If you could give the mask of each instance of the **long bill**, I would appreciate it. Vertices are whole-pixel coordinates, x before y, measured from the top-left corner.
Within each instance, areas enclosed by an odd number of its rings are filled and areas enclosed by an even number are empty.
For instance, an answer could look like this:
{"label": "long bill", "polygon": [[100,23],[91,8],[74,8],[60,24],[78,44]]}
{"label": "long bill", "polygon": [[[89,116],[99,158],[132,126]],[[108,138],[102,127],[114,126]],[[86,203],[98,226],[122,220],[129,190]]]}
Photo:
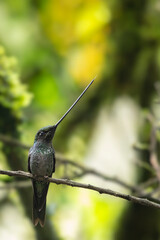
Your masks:
{"label": "long bill", "polygon": [[67,115],[73,108],[78,102],[81,98],[91,85],[94,81],[96,79],[94,78],[88,85],[76,100],[72,105],[67,111],[61,118],[54,126],[56,128]]}

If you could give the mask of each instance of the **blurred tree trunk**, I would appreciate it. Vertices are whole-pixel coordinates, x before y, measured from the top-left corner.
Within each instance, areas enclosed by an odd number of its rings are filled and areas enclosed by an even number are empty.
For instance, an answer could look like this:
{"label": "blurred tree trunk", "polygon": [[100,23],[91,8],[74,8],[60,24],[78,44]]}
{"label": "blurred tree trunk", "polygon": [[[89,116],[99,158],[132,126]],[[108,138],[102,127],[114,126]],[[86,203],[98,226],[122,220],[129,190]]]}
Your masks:
{"label": "blurred tree trunk", "polygon": [[[141,32],[145,24],[145,16],[146,10],[150,1],[126,0],[116,1],[116,12],[113,13],[112,30],[111,36],[116,45],[116,49],[114,57],[116,59],[116,63],[114,67],[114,72],[113,77],[117,89],[118,86],[120,90],[126,94],[130,94],[142,108],[149,108],[151,104],[154,91],[154,82],[156,82],[158,78],[158,72],[156,60],[156,51],[159,43],[152,39],[152,41],[143,39]],[[138,239],[143,240],[160,239],[160,212],[155,209],[148,208],[130,203],[123,213],[120,221],[119,222],[117,231],[115,234],[115,240],[122,240],[129,239],[133,240]],[[146,180],[150,177],[143,168],[137,169],[137,176],[138,182],[142,182]],[[149,152],[141,155],[141,159],[144,161],[149,162]],[[150,141],[147,138],[145,142]]]}
{"label": "blurred tree trunk", "polygon": [[[159,78],[159,72],[157,60],[157,51],[159,43],[159,39],[146,37],[145,31],[150,31],[145,15],[151,1],[141,0],[143,1],[133,0],[116,0],[111,3],[113,8],[110,41],[114,47],[106,57],[106,68],[104,76],[98,87],[87,95],[88,99],[84,101],[86,103],[79,105],[78,113],[70,115],[70,120],[66,119],[59,137],[61,140],[66,141],[65,137],[69,137],[71,126],[72,129],[83,122],[93,122],[97,115],[99,108],[105,101],[109,103],[119,96],[128,95],[137,102],[138,105],[142,108],[150,108],[153,96],[155,92],[154,84]],[[160,239],[160,213],[159,211],[130,203],[123,213],[115,236],[116,240],[134,239],[143,240]],[[146,170],[138,168],[137,171],[137,182],[141,182],[144,181],[150,177],[147,173],[146,177]],[[149,162],[149,153],[140,156],[143,161]],[[92,130],[92,124],[88,127]]]}
{"label": "blurred tree trunk", "polygon": [[[22,149],[18,147],[6,146],[8,145],[4,144],[3,149],[3,151],[6,157],[8,164],[12,170],[22,170],[27,171],[27,158]],[[0,121],[0,128],[2,133],[8,136],[10,136],[18,140],[20,137],[19,131],[18,130],[18,126],[20,122],[15,116],[13,116],[10,110],[0,105],[0,111],[3,117]],[[47,218],[46,220],[45,227],[43,228],[39,227],[35,227],[36,234],[37,236],[37,240],[55,240],[59,239],[51,223]],[[22,189],[17,189],[18,192],[24,207],[26,214],[29,219],[31,219],[32,215],[32,192],[30,189],[26,188],[20,188]],[[18,181],[23,179],[17,178],[17,182]]]}
{"label": "blurred tree trunk", "polygon": [[[7,57],[4,48],[0,45],[0,81],[1,85],[0,98],[0,111],[1,115],[0,122],[0,129],[1,133],[12,137],[16,139],[20,139],[20,133],[18,129],[21,123],[21,119],[20,117],[21,113],[21,109],[29,103],[31,98],[30,93],[26,90],[26,86],[20,82],[14,63],[14,58]],[[5,155],[7,163],[12,170],[22,170],[27,171],[27,157],[24,153],[23,150],[18,147],[13,146],[9,146],[6,144],[2,144],[2,150]],[[19,194],[21,200],[24,207],[25,212],[28,218],[31,219],[32,213],[32,191],[26,188],[22,189],[18,188],[17,191]],[[47,218],[45,228],[41,229],[38,227],[35,228],[38,240],[51,240],[55,239],[55,240],[59,239],[56,234],[53,227]],[[20,177],[15,180],[20,181]]]}
{"label": "blurred tree trunk", "polygon": [[[21,114],[21,109],[29,103],[31,98],[30,93],[26,90],[26,86],[20,81],[18,75],[17,70],[14,64],[14,58],[7,57],[4,48],[0,45],[0,70],[1,68],[0,75],[1,90],[0,107],[0,112],[2,117],[0,119],[0,129],[1,133],[5,135],[10,136],[20,141],[20,133],[18,129],[21,123],[21,118],[19,117]],[[7,144],[3,144],[2,150],[5,155],[8,164],[12,170],[21,170],[27,171],[27,157],[24,153],[23,150],[18,147],[12,146],[8,146]],[[40,227],[36,227],[35,230],[37,236],[37,240],[55,240],[59,239],[56,234],[54,229],[49,220],[47,218],[45,228],[41,229]],[[26,215],[30,220],[32,216],[32,191],[26,188],[22,189],[17,189],[17,191],[23,204]],[[20,181],[20,177],[15,180]]]}

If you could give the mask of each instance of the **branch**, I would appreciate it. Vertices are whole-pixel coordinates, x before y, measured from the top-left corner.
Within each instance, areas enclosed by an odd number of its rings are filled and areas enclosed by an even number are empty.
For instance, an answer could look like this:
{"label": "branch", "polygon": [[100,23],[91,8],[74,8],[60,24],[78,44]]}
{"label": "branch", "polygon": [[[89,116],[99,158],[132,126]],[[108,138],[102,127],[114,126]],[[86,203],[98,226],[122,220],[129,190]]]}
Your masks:
{"label": "branch", "polygon": [[[81,177],[88,174],[94,175],[101,178],[106,181],[110,181],[122,186],[134,192],[138,191],[137,187],[124,182],[124,181],[116,177],[108,176],[105,174],[101,173],[98,171],[88,167],[85,167],[82,165],[73,161],[66,159],[64,159],[64,156],[60,153],[56,153],[56,159],[59,163],[63,164],[67,164],[76,167],[82,171],[81,173],[76,175],[77,176],[73,176],[73,178],[78,177],[76,178]],[[4,143],[8,144],[12,146],[16,146],[22,148],[26,150],[29,150],[31,146],[23,144],[15,139],[8,136],[6,136],[2,134],[0,134],[0,141],[2,141]]]}
{"label": "branch", "polygon": [[150,201],[147,199],[137,197],[130,195],[124,194],[107,189],[103,188],[88,184],[80,183],[66,179],[58,179],[46,177],[36,177],[29,173],[22,171],[10,171],[0,170],[0,174],[11,176],[19,177],[23,177],[33,179],[50,182],[51,183],[67,185],[73,187],[81,188],[86,189],[92,190],[100,193],[101,194],[105,194],[124,199],[128,201],[132,201],[132,202],[147,206],[148,207],[160,208],[160,204]]}
{"label": "branch", "polygon": [[110,181],[118,184],[132,191],[136,191],[138,190],[137,187],[131,185],[127,183],[126,183],[118,178],[116,177],[109,176],[98,171],[89,167],[84,166],[78,163],[74,162],[70,160],[64,159],[63,158],[59,156],[58,161],[61,163],[65,164],[69,164],[80,169],[83,172],[81,173],[76,175],[75,177],[78,177],[76,178],[89,174],[99,177],[104,180],[106,181]]}
{"label": "branch", "polygon": [[[66,165],[70,165],[79,169],[82,172],[74,174],[71,178],[73,179],[82,177],[89,174],[96,176],[106,181],[109,181],[119,185],[127,189],[132,191],[135,194],[141,195],[144,197],[147,195],[142,191],[146,189],[144,188],[146,187],[142,188],[141,185],[137,186],[132,186],[134,185],[129,184],[118,178],[113,176],[109,176],[98,171],[92,168],[84,166],[74,161],[68,160],[69,159],[64,159],[64,156],[60,153],[56,153],[56,155],[57,163]],[[23,144],[15,139],[5,135],[1,134],[0,135],[0,141],[1,141],[12,146],[16,146],[24,149],[25,150],[29,150],[31,146]],[[154,202],[155,200],[159,203],[160,202],[156,199],[153,199]],[[148,167],[153,171],[154,171],[150,166]],[[149,185],[145,186],[148,187],[148,186]],[[150,200],[152,200],[151,197]],[[4,187],[5,189],[5,186]]]}

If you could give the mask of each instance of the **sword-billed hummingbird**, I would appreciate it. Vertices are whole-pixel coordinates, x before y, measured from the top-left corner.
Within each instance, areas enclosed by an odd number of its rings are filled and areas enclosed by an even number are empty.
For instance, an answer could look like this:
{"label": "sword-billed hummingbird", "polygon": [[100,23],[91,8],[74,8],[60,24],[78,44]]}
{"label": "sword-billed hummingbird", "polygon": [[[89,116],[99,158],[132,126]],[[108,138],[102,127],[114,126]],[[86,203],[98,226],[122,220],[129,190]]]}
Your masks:
{"label": "sword-billed hummingbird", "polygon": [[[90,86],[93,83],[94,79],[93,79],[77,99],[62,117],[55,125],[42,128],[38,131],[35,137],[34,145],[31,148],[29,152],[28,161],[28,171],[34,175],[35,176],[42,177],[46,176],[50,177],[53,175],[51,174],[55,172],[55,153],[52,144],[52,140],[56,131],[57,127],[66,116],[77,103]],[[49,184],[48,182],[33,179],[32,181],[33,189],[33,209],[32,216],[35,227],[38,223],[43,227],[45,222],[46,200]]]}

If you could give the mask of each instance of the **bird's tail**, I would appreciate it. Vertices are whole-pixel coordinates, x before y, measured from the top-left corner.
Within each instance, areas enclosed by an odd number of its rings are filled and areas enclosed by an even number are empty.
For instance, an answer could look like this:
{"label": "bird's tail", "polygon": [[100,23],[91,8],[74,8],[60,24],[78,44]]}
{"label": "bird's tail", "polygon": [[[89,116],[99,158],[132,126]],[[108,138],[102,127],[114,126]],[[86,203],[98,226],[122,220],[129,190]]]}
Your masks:
{"label": "bird's tail", "polygon": [[40,227],[44,227],[45,221],[46,203],[46,198],[48,190],[49,184],[47,183],[37,181],[33,180],[32,182],[33,184],[33,188],[34,192],[33,197],[33,209],[32,214],[33,224],[36,226],[38,223],[42,226]]}
{"label": "bird's tail", "polygon": [[40,227],[44,227],[45,221],[46,204],[46,200],[41,210],[39,210],[37,206],[37,202],[35,198],[35,196],[33,196],[33,210],[32,214],[33,224],[36,226],[38,223],[42,226]]}

